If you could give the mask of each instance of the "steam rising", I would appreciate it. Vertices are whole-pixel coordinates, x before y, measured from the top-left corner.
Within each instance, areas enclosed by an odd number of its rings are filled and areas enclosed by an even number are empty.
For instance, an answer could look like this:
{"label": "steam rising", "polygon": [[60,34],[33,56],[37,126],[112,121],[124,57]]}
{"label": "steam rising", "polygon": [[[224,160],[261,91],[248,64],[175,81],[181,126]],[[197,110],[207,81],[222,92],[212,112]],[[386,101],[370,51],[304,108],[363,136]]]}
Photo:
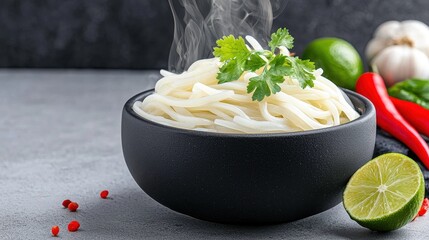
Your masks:
{"label": "steam rising", "polygon": [[199,59],[211,57],[213,48],[217,39],[227,35],[242,36],[249,35],[253,36],[265,46],[272,27],[272,20],[281,13],[286,5],[287,1],[281,0],[169,0],[175,22],[174,39],[170,50],[169,61],[169,70],[175,72],[181,72],[186,69],[194,62]]}

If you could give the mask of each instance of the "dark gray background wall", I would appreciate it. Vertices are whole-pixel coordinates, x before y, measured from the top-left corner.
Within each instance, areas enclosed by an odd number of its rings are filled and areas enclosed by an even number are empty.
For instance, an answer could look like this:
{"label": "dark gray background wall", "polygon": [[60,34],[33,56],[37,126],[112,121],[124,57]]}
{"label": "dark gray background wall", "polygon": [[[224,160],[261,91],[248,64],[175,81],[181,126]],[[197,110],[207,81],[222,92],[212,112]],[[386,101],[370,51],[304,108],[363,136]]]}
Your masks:
{"label": "dark gray background wall", "polygon": [[[0,5],[0,67],[86,68],[110,68],[143,69],[166,68],[169,49],[173,35],[173,24],[167,0],[1,0]],[[325,36],[336,36],[351,42],[362,53],[375,28],[384,21],[395,19],[399,20],[414,19],[429,23],[429,1],[423,0],[289,0],[286,10],[274,23],[274,29],[286,26],[296,39],[296,52],[300,53],[306,44],[315,38]]]}

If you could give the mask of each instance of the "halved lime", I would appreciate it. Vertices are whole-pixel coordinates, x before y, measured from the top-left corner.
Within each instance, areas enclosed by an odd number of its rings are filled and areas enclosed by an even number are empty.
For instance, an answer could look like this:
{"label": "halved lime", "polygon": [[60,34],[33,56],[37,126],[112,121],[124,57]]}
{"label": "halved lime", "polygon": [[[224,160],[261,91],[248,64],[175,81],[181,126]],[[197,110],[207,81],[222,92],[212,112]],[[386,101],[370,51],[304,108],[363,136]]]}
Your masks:
{"label": "halved lime", "polygon": [[424,197],[424,180],[423,175],[418,165],[411,159],[404,155],[396,153],[389,153],[380,156],[370,161],[358,170],[351,178],[346,187],[343,197],[343,204],[350,217],[362,226],[375,231],[391,231],[399,228],[405,225],[415,217],[419,210]]}

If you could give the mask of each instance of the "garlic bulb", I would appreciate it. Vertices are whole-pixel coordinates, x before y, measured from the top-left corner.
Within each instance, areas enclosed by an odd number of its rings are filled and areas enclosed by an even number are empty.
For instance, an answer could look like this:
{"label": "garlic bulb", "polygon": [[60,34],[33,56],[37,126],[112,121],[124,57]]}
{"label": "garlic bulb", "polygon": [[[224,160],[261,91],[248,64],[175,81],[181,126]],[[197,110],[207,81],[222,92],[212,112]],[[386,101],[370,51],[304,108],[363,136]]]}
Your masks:
{"label": "garlic bulb", "polygon": [[413,20],[403,21],[404,22],[393,21],[389,21],[382,24],[377,28],[374,34],[374,38],[368,43],[366,50],[366,56],[370,64],[375,67],[385,80],[388,86],[392,85],[397,82],[414,77],[418,78],[429,79],[429,27],[425,24],[421,22]]}

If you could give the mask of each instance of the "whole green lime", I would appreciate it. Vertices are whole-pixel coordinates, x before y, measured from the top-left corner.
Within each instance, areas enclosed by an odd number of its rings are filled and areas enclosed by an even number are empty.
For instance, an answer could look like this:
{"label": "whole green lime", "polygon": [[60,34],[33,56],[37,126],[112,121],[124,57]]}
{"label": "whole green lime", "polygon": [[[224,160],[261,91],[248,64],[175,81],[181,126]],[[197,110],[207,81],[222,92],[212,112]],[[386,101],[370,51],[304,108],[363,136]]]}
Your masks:
{"label": "whole green lime", "polygon": [[322,68],[324,72],[323,76],[334,82],[337,86],[349,89],[354,90],[356,82],[359,77],[363,72],[363,65],[362,60],[358,52],[351,44],[344,40],[337,38],[320,38],[311,42],[304,50],[302,58],[311,60],[311,61],[315,62],[316,68]]}

